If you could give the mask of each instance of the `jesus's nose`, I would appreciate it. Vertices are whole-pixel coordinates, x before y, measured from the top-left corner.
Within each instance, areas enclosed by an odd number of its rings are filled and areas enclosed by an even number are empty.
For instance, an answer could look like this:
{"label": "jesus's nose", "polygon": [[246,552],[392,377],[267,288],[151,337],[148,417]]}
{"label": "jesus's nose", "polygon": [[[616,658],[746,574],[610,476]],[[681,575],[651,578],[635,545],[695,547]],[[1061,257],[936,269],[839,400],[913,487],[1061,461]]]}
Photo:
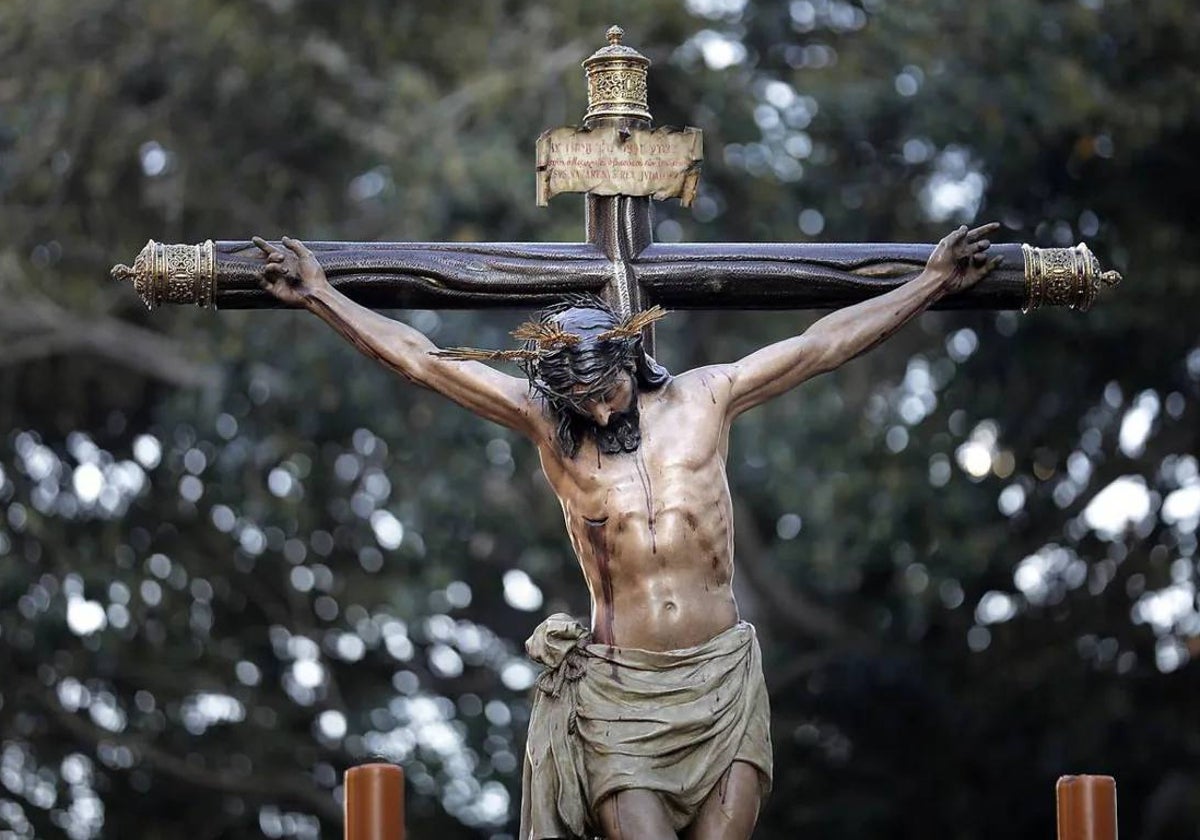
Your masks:
{"label": "jesus's nose", "polygon": [[607,405],[600,404],[592,407],[592,416],[598,426],[605,427],[608,425],[612,412]]}

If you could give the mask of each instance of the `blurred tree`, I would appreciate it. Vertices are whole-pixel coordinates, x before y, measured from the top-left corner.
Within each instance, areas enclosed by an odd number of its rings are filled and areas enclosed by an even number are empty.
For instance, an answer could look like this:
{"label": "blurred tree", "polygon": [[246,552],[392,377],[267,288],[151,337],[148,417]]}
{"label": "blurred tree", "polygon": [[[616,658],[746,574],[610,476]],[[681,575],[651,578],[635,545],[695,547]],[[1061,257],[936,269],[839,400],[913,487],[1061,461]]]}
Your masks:
{"label": "blurred tree", "polygon": [[[1019,837],[1050,830],[1055,775],[1097,770],[1118,775],[1127,837],[1198,838],[1194,801],[1200,781],[1196,528],[1200,515],[1200,288],[1191,219],[1200,108],[1199,20],[1185,0],[1065,0],[967,5],[940,0],[649,1],[557,7],[484,1],[471,8],[378,2],[41,0],[0,5],[0,664],[0,829],[25,837],[333,837],[341,770],[377,754],[406,764],[412,836],[505,836],[514,817],[529,669],[519,644],[544,611],[587,609],[558,517],[531,451],[510,436],[384,374],[313,322],[293,313],[140,312],[134,296],[103,281],[106,266],[135,252],[147,236],[177,242],[258,234],[351,239],[580,239],[579,201],[533,208],[531,157],[536,132],[580,118],[585,94],[578,65],[614,20],[653,62],[650,103],[659,123],[702,126],[709,150],[702,195],[691,209],[657,206],[662,240],[933,239],[959,221],[1001,218],[1013,238],[1059,246],[1084,237],[1127,274],[1127,284],[1091,314],[930,314],[877,352],[747,417],[735,431],[729,467],[737,498],[740,604],[766,638],[779,772],[760,835]],[[661,329],[662,356],[675,369],[732,357],[804,327],[796,314],[679,313]],[[396,312],[440,342],[499,346],[515,317]]]}

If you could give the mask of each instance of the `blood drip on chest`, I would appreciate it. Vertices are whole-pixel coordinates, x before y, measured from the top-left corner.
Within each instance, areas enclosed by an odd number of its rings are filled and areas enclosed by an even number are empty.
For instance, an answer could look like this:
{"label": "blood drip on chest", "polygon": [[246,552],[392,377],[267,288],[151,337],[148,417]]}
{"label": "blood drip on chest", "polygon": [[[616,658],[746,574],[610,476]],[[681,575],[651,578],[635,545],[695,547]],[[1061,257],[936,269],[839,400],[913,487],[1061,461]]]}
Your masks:
{"label": "blood drip on chest", "polygon": [[595,630],[599,643],[613,646],[615,635],[614,631],[613,586],[610,565],[610,557],[604,529],[606,520],[598,521],[587,520],[587,538],[600,580],[601,594]]}

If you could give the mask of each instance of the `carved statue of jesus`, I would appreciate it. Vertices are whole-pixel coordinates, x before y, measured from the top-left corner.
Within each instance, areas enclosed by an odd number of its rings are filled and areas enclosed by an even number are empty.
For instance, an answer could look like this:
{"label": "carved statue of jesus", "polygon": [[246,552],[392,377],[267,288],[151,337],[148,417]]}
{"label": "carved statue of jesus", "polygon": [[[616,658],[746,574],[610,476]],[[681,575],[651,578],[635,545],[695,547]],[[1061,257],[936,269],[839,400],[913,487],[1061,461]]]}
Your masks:
{"label": "carved statue of jesus", "polygon": [[[318,261],[300,241],[284,238],[285,251],[255,238],[267,255],[261,283],[283,302],[311,310],[364,353],[418,385],[437,392],[480,416],[524,434],[536,446],[545,476],[561,504],[569,536],[591,596],[590,629],[562,614],[548,618],[526,643],[530,656],[547,667],[536,687],[524,768],[521,840],[603,836],[612,840],[750,838],[772,771],[767,698],[754,628],[740,619],[731,584],[734,573],[732,507],[725,466],[731,425],[741,414],[873,348],[941,297],[972,287],[999,263],[987,255],[995,223],[970,230],[963,226],[940,241],[920,275],[888,293],[827,315],[801,334],[762,348],[735,362],[669,374],[643,350],[639,330],[659,312],[622,320],[599,300],[574,300],[545,312],[513,334],[526,341],[519,352],[440,351],[419,331],[352,302],[331,287]],[[516,358],[527,377],[508,376],[475,359]]]}

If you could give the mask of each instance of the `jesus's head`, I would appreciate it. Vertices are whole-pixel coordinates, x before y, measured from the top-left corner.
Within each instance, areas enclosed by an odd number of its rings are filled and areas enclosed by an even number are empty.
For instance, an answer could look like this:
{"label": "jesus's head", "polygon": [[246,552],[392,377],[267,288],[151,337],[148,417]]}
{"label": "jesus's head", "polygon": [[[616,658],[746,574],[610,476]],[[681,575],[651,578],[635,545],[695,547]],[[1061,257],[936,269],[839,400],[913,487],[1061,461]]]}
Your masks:
{"label": "jesus's head", "polygon": [[639,334],[620,334],[620,321],[608,306],[597,298],[587,298],[543,310],[538,316],[537,321],[575,339],[543,352],[526,368],[532,387],[543,396],[558,419],[557,440],[560,449],[571,458],[576,454],[585,435],[591,434],[604,455],[635,451],[641,443],[638,406],[638,391],[661,388],[670,378],[669,373],[646,354]]}

